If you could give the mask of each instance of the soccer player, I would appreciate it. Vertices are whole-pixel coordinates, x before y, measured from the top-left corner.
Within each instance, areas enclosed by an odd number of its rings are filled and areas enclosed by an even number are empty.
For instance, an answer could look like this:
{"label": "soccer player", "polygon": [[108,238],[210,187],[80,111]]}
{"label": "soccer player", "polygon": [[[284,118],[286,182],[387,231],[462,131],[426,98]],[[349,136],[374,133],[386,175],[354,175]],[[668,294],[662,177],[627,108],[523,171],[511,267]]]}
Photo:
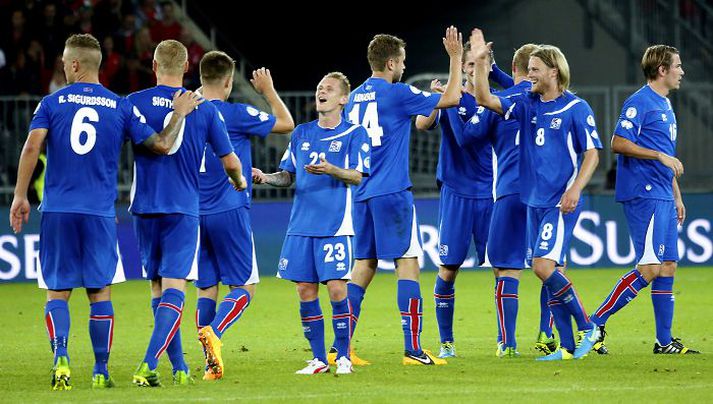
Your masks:
{"label": "soccer player", "polygon": [[684,74],[679,53],[676,48],[664,45],[654,45],[646,49],[641,64],[647,83],[625,101],[612,138],[612,151],[618,154],[616,185],[616,200],[622,203],[636,254],[636,267],[621,277],[610,294],[590,318],[602,330],[600,353],[608,352],[603,344],[604,326],[609,317],[635,298],[641,290],[651,283],[652,287],[651,293],[656,326],[656,339],[653,349],[653,354],[694,354],[699,352],[684,346],[678,338],[673,338],[671,332],[674,310],[673,282],[679,256],[677,247],[678,237],[677,225],[682,224],[685,219],[685,208],[677,180],[684,172],[683,164],[676,158],[677,122],[671,103],[667,97],[670,92],[678,89]]}
{"label": "soccer player", "polygon": [[[560,336],[560,349],[537,360],[558,360],[580,358],[587,354],[599,338],[599,330],[588,318],[572,283],[555,266],[563,263],[580,210],[580,194],[589,181],[598,163],[598,151],[601,147],[592,111],[587,102],[568,91],[570,76],[566,59],[558,48],[548,45],[542,45],[531,53],[528,64],[528,77],[532,84],[531,90],[517,96],[505,97],[491,94],[486,75],[491,43],[485,43],[482,31],[475,29],[471,36],[471,44],[478,61],[476,65],[476,97],[478,104],[519,123],[520,131],[520,198],[527,206],[527,257],[535,273],[544,283],[550,296],[550,305]],[[576,347],[571,325],[571,317],[575,318],[580,337]]]}
{"label": "soccer player", "polygon": [[42,99],[35,112],[20,159],[14,197],[10,213],[10,221],[14,231],[18,233],[29,218],[30,206],[27,197],[27,189],[43,143],[47,141],[47,165],[40,234],[40,286],[47,289],[47,303],[45,307],[45,321],[54,357],[51,386],[53,390],[71,390],[68,345],[70,318],[68,302],[74,288],[85,287],[90,304],[89,332],[95,357],[92,381],[92,388],[114,387],[107,365],[113,338],[114,312],[110,296],[110,284],[125,280],[118,254],[114,204],[116,197],[118,161],[122,145],[127,138],[154,153],[166,153],[174,143],[185,116],[191,112],[199,102],[194,94],[173,92],[173,117],[160,134],[155,134],[131,103],[106,89],[98,81],[98,70],[101,63],[101,50],[98,40],[88,34],[70,36],[66,41],[62,59],[68,86]]}
{"label": "soccer player", "polygon": [[[440,188],[439,225],[439,255],[441,260],[434,290],[436,313],[441,341],[439,358],[456,357],[453,333],[453,320],[455,300],[455,280],[459,269],[467,257],[472,238],[475,243],[479,266],[485,262],[485,253],[493,203],[493,151],[491,139],[485,137],[464,139],[462,128],[463,121],[475,114],[477,107],[474,96],[473,72],[476,60],[470,50],[470,43],[465,43],[462,69],[466,79],[459,105],[445,110],[434,110],[430,116],[417,116],[416,127],[422,131],[440,126],[442,134],[437,171],[437,182]],[[442,93],[443,89],[438,80],[433,80],[431,87],[433,92]],[[504,77],[507,82],[503,86],[512,86],[512,79],[507,74],[502,73],[494,78]]]}
{"label": "soccer player", "polygon": [[395,259],[398,280],[397,295],[398,306],[401,313],[405,350],[403,364],[422,365],[445,364],[444,360],[435,358],[421,347],[420,336],[422,325],[422,299],[418,279],[420,271],[417,258],[422,253],[418,226],[409,176],[408,157],[412,116],[430,115],[433,109],[457,106],[461,95],[461,82],[462,38],[455,27],[449,27],[442,41],[450,59],[449,79],[443,94],[431,94],[399,82],[405,69],[405,42],[395,36],[379,34],[369,43],[367,55],[373,75],[351,93],[346,109],[351,123],[359,123],[366,128],[371,144],[371,157],[370,176],[364,179],[355,192],[354,218],[356,235],[354,256],[356,261],[348,291],[353,311],[352,333],[357,324],[365,291],[375,275],[378,259]]}
{"label": "soccer player", "polygon": [[295,282],[300,301],[300,312],[305,337],[310,343],[314,358],[296,374],[316,374],[328,372],[324,335],[324,320],[318,297],[318,283],[326,284],[332,307],[332,322],[335,338],[337,374],[352,374],[349,348],[351,311],[347,295],[346,283],[350,276],[352,260],[352,240],[354,233],[352,221],[352,185],[358,185],[369,171],[369,142],[365,128],[342,119],[342,111],[349,97],[350,83],[342,73],[333,72],[326,75],[318,85],[315,97],[318,120],[297,126],[291,136],[291,141],[281,161],[280,172],[269,174],[253,169],[254,182],[284,187],[295,183],[295,196],[287,233],[280,256],[277,277]]}
{"label": "soccer player", "polygon": [[[152,307],[155,313],[154,329],[144,358],[133,376],[133,382],[139,386],[160,386],[159,374],[156,370],[160,356],[167,350],[173,369],[174,384],[189,384],[192,380],[184,360],[180,337],[180,325],[184,301],[186,280],[196,280],[199,236],[199,172],[207,142],[218,157],[236,189],[243,190],[246,186],[240,161],[233,151],[221,114],[212,103],[203,103],[185,120],[175,143],[166,156],[154,156],[139,148],[135,149],[135,175],[130,210],[133,215],[145,278],[151,280]],[[182,78],[188,67],[186,48],[177,40],[165,40],[158,45],[154,53],[153,66],[158,86],[131,94],[128,98],[144,115],[152,128],[160,128],[171,119],[171,100],[166,96],[182,89]]]}
{"label": "soccer player", "polygon": [[[220,159],[215,154],[211,146],[207,145],[200,174],[200,250],[198,264],[196,323],[199,339],[203,345],[208,365],[203,378],[207,380],[222,379],[224,368],[221,353],[221,338],[230,326],[235,324],[249,304],[255,292],[255,286],[259,280],[249,213],[252,182],[244,191],[235,192],[224,173]],[[263,68],[253,72],[252,83],[258,93],[263,94],[275,115],[267,114],[250,105],[226,102],[232,90],[235,61],[224,52],[212,51],[204,55],[200,63],[200,72],[203,96],[214,104],[223,117],[234,149],[243,166],[243,175],[248,179],[251,175],[250,136],[264,137],[272,132],[287,133],[295,127],[291,114],[275,90],[269,70]],[[219,281],[231,289],[215,312]]]}

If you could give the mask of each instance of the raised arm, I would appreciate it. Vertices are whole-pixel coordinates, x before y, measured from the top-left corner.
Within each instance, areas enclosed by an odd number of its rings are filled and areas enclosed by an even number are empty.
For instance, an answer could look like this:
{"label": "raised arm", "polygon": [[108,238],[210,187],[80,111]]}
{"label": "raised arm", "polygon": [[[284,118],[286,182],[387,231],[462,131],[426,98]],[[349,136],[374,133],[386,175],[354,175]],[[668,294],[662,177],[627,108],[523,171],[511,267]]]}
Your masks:
{"label": "raised arm", "polygon": [[676,178],[684,174],[684,165],[676,158],[667,154],[650,149],[642,147],[623,137],[615,134],[612,138],[611,146],[613,152],[629,157],[640,159],[657,160],[672,170]]}
{"label": "raised arm", "polygon": [[443,44],[449,56],[449,75],[447,84],[441,97],[435,108],[438,109],[453,107],[459,104],[461,96],[462,78],[462,59],[463,49],[462,36],[453,25],[446,30],[446,35],[443,39]]}
{"label": "raised arm", "polygon": [[14,192],[14,196],[10,211],[10,223],[15,234],[22,230],[23,223],[27,223],[29,219],[30,205],[27,197],[27,193],[31,178],[37,163],[39,155],[48,132],[48,129],[34,129],[30,132],[22,150],[18,166],[17,179]]}
{"label": "raised arm", "polygon": [[[438,116],[438,111],[434,110],[429,116],[423,116],[421,115],[417,116],[415,124],[418,130],[425,131],[431,129],[436,121]],[[444,94],[442,93],[446,90],[438,79],[434,79],[431,83],[430,88],[433,93]]]}
{"label": "raised arm", "polygon": [[599,149],[593,148],[584,152],[584,158],[578,174],[575,180],[571,186],[562,196],[560,202],[560,211],[565,214],[570,213],[575,211],[581,195],[581,192],[589,182],[599,162]]}
{"label": "raised arm", "polygon": [[491,93],[490,86],[488,80],[489,70],[490,66],[488,58],[491,50],[492,44],[491,42],[486,43],[482,31],[476,28],[472,32],[470,40],[471,44],[471,52],[473,52],[476,58],[476,65],[474,71],[475,95],[477,103],[497,113],[502,115],[504,112],[499,98]]}
{"label": "raised arm", "polygon": [[295,174],[289,172],[285,170],[278,172],[270,174],[264,174],[261,170],[256,168],[252,168],[252,179],[254,184],[265,184],[270,185],[276,187],[287,187],[291,186],[294,182],[295,178]]}
{"label": "raised arm", "polygon": [[189,114],[199,105],[205,101],[199,94],[189,91],[181,93],[180,89],[173,95],[173,106],[174,110],[171,118],[168,124],[160,133],[156,133],[145,140],[143,145],[155,153],[164,155],[168,154],[175,142],[184,124],[185,117]]}
{"label": "raised arm", "polygon": [[273,114],[276,118],[273,128],[273,132],[283,134],[291,132],[294,129],[295,125],[292,115],[283,101],[279,96],[274,86],[273,80],[271,76],[270,70],[263,67],[252,72],[253,77],[250,81],[255,89],[259,94],[263,95],[270,106]]}

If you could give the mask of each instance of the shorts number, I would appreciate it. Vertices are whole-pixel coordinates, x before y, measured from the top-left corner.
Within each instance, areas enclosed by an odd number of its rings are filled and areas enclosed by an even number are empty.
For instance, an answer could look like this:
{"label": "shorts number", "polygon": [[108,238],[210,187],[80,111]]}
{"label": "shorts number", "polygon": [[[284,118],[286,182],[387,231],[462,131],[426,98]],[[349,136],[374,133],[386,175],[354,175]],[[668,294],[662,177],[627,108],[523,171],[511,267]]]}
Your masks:
{"label": "shorts number", "polygon": [[[184,119],[181,124],[181,126],[177,137],[173,145],[167,154],[172,155],[176,153],[180,147],[182,143],[184,137],[184,133],[186,120]],[[164,129],[168,125],[174,112],[172,111],[165,116],[163,124]]]}
{"label": "shorts number", "polygon": [[539,146],[543,146],[545,143],[545,132],[544,128],[539,128],[536,133],[535,143]]}
{"label": "shorts number", "polygon": [[675,124],[670,124],[669,127],[670,137],[671,141],[673,141],[675,142],[677,138],[677,125]]}
{"label": "shorts number", "polygon": [[543,230],[541,236],[542,240],[549,240],[552,236],[553,229],[553,225],[551,223],[547,223],[543,226]]}
{"label": "shorts number", "polygon": [[[74,152],[80,155],[84,155],[90,152],[96,144],[96,128],[89,122],[97,122],[99,121],[99,117],[97,111],[89,107],[82,107],[74,115],[70,131],[70,143]],[[82,144],[81,139],[81,133],[86,133],[86,141]],[[85,118],[89,121],[85,123]]]}
{"label": "shorts number", "polygon": [[377,110],[377,102],[369,102],[366,105],[363,121],[359,122],[359,116],[360,104],[355,104],[353,108],[349,113],[349,121],[354,124],[361,124],[366,130],[371,141],[372,147],[381,146],[381,138],[383,135],[383,129],[379,124],[379,118]]}
{"label": "shorts number", "polygon": [[326,252],[324,260],[325,263],[334,262],[335,260],[339,261],[343,261],[346,257],[346,252],[345,247],[343,243],[337,243],[333,245],[331,244],[324,244],[323,250]]}
{"label": "shorts number", "polygon": [[310,165],[312,165],[316,164],[320,162],[319,160],[321,159],[325,159],[326,161],[326,155],[324,152],[320,153],[314,151],[310,153],[309,157],[311,160]]}

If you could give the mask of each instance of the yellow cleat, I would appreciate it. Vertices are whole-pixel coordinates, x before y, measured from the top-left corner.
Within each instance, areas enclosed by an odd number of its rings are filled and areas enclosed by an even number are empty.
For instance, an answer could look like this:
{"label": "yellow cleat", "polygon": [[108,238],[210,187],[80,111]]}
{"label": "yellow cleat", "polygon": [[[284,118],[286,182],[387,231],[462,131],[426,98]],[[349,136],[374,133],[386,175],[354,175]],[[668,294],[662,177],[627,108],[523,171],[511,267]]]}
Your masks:
{"label": "yellow cleat", "polygon": [[[358,357],[352,348],[350,351],[350,359],[353,366],[364,366],[371,365],[371,362],[365,360]],[[328,363],[330,365],[336,366],[338,364],[336,363],[337,357],[337,352],[336,348],[332,347],[327,355]]]}
{"label": "yellow cleat", "polygon": [[54,368],[52,369],[52,373],[51,386],[52,390],[71,390],[70,377],[71,373],[69,367],[69,362],[67,356],[63,356],[58,358]]}
{"label": "yellow cleat", "polygon": [[212,368],[207,368],[202,378],[202,380],[210,381],[212,380],[216,380],[221,379],[214,374],[216,373],[213,373]]}
{"label": "yellow cleat", "polygon": [[200,341],[203,346],[206,358],[206,364],[213,374],[214,378],[209,380],[221,379],[223,377],[224,367],[221,352],[222,343],[219,338],[215,335],[214,331],[210,325],[199,330],[198,335]]}
{"label": "yellow cleat", "polygon": [[413,355],[406,352],[405,353],[402,361],[403,365],[444,365],[448,362],[435,356],[428,350],[423,350],[423,353],[420,355]]}

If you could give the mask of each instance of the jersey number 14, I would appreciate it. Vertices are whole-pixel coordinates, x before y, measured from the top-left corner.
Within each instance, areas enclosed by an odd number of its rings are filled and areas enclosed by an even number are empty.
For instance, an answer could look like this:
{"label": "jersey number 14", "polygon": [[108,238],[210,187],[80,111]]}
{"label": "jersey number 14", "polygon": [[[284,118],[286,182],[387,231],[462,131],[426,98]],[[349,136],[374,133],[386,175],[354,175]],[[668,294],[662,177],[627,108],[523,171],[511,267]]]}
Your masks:
{"label": "jersey number 14", "polygon": [[360,123],[359,114],[361,104],[356,103],[349,113],[349,119],[352,124],[360,124],[365,128],[370,139],[372,147],[376,147],[381,146],[381,138],[383,135],[383,128],[379,124],[379,119],[377,109],[377,102],[370,102],[366,104],[363,118]]}

